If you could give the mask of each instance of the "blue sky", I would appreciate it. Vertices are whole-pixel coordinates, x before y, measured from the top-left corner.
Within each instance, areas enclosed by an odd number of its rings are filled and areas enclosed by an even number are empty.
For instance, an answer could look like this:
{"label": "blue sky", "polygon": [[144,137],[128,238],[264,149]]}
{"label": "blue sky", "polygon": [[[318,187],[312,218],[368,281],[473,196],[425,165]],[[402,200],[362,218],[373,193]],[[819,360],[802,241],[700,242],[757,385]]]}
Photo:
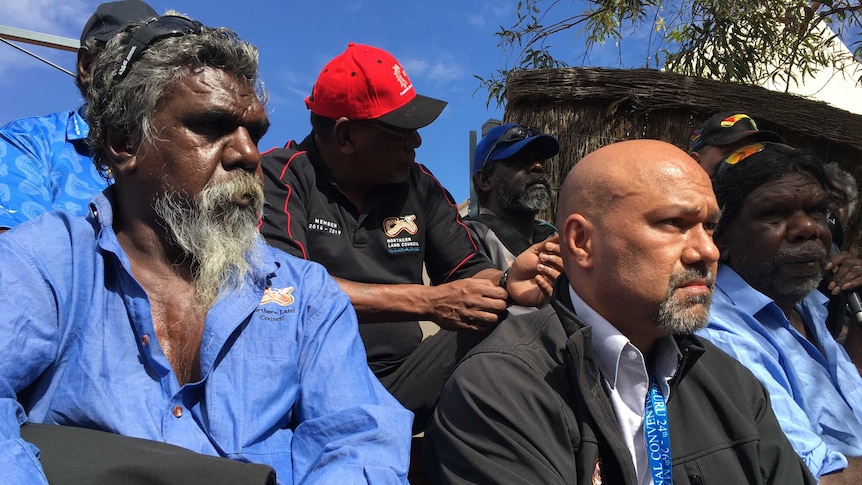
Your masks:
{"label": "blue sky", "polygon": [[[498,46],[494,34],[500,25],[510,26],[514,23],[516,1],[500,2],[481,0],[414,0],[401,2],[378,0],[319,0],[308,2],[257,0],[226,2],[218,0],[152,0],[148,2],[159,14],[172,7],[208,25],[228,26],[260,48],[261,73],[270,97],[267,107],[273,125],[260,144],[261,151],[304,137],[308,131],[308,112],[303,103],[324,63],[343,51],[350,41],[383,47],[401,61],[419,93],[448,101],[449,105],[437,121],[420,132],[424,143],[417,151],[417,161],[427,165],[459,202],[469,196],[468,154],[470,129],[478,131],[488,118],[502,118],[503,110],[486,106],[487,93],[475,92],[479,86],[474,74],[486,77],[505,64],[508,56]],[[38,115],[78,106],[82,102],[71,77],[0,43],[0,125],[22,116]],[[78,39],[84,23],[100,2],[95,0],[1,0],[0,5],[0,24]],[[31,46],[23,46],[73,71],[75,54]],[[616,53],[604,59],[593,54],[592,64],[616,66]],[[574,40],[572,50],[584,43]]]}

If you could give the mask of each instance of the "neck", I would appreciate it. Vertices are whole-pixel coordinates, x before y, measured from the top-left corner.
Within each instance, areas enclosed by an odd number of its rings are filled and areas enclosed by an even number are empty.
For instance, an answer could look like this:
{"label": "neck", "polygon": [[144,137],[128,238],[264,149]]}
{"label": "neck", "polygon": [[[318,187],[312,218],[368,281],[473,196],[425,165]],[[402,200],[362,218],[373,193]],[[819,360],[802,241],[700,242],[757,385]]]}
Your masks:
{"label": "neck", "polygon": [[533,222],[537,213],[516,211],[509,209],[505,209],[496,203],[487,205],[487,209],[490,210],[497,216],[509,225],[514,228],[529,241],[533,244],[533,234],[534,226]]}
{"label": "neck", "polygon": [[332,147],[324,141],[319,139],[316,134],[315,141],[323,163],[326,167],[333,180],[341,191],[357,208],[361,210],[364,204],[365,199],[368,194],[372,190],[373,186],[363,183],[365,175],[354,161],[342,155],[340,151]]}

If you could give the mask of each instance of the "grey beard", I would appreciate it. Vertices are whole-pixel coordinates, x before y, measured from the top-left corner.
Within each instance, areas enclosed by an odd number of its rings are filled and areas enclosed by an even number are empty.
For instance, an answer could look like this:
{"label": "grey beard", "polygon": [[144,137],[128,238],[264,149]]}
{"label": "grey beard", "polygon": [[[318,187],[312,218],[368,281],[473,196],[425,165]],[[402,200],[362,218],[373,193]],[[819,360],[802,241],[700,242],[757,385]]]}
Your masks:
{"label": "grey beard", "polygon": [[[259,180],[253,173],[239,171],[225,182],[209,185],[193,199],[177,193],[165,194],[154,202],[154,211],[164,222],[169,238],[191,261],[196,290],[194,305],[199,310],[208,310],[223,293],[242,288],[247,278],[260,266],[261,258],[257,245],[258,233],[258,219],[263,207],[264,194]],[[236,204],[244,197],[251,198],[251,203],[244,207]]]}
{"label": "grey beard", "polygon": [[[708,312],[712,298],[712,293],[684,299],[674,298],[674,294],[678,286],[694,279],[703,278],[707,279],[711,288],[714,284],[714,274],[704,265],[687,268],[684,272],[673,275],[669,283],[667,296],[660,306],[655,320],[659,329],[675,335],[686,335],[704,327],[708,324]],[[702,306],[702,310],[696,311],[698,305]]]}
{"label": "grey beard", "polygon": [[828,260],[828,252],[816,243],[809,242],[777,254],[772,263],[756,265],[742,261],[738,264],[730,265],[749,285],[770,298],[780,305],[793,305],[800,301],[817,288],[822,278],[822,274],[805,281],[800,282],[788,281],[779,276],[777,269],[784,261],[790,257],[808,253],[822,253],[821,267],[825,267]]}
{"label": "grey beard", "polygon": [[530,187],[539,180],[546,180],[543,176],[533,178],[526,184],[517,191],[511,189],[507,181],[501,180],[495,176],[492,182],[497,189],[501,205],[505,209],[516,212],[535,214],[549,207],[550,203],[550,192],[547,186],[543,185],[535,186]]}

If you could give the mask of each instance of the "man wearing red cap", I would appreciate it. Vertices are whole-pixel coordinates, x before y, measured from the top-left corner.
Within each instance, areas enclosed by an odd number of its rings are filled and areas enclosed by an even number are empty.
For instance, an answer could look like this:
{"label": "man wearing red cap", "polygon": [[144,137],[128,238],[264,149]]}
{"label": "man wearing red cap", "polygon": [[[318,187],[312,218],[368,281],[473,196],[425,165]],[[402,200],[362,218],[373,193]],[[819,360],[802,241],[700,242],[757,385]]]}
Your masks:
{"label": "man wearing red cap", "polygon": [[[415,162],[415,151],[422,143],[417,130],[435,121],[447,103],[417,94],[403,67],[392,55],[376,47],[350,43],[346,50],[324,66],[306,103],[311,112],[312,133],[300,143],[289,142],[284,149],[272,150],[261,158],[268,209],[264,214],[261,232],[269,243],[294,255],[322,263],[349,296],[357,312],[370,366],[384,385],[415,415],[414,431],[423,430],[446,378],[457,360],[494,325],[507,306],[507,299],[530,307],[544,302],[561,265],[554,243],[538,244],[523,253],[505,274],[480,253],[459,217],[453,199],[425,167]],[[424,341],[418,320],[432,320],[444,330]],[[423,285],[423,265],[433,286]]]}
{"label": "man wearing red cap", "polygon": [[688,152],[711,177],[714,173],[717,165],[728,155],[735,150],[743,146],[760,141],[783,143],[782,138],[774,132],[758,129],[756,122],[746,114],[731,112],[722,112],[714,115],[705,121],[696,129],[692,132],[689,144]]}

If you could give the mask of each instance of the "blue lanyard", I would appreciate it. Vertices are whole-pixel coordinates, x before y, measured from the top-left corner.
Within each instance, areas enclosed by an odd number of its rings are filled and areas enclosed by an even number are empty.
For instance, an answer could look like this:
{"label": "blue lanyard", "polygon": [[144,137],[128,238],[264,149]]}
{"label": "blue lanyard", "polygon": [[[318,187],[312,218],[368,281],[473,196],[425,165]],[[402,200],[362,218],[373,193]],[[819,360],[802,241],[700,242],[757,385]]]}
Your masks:
{"label": "blue lanyard", "polygon": [[644,422],[645,441],[647,454],[654,485],[672,485],[672,463],[669,433],[669,426],[665,401],[655,376],[652,374],[649,391],[646,396]]}

